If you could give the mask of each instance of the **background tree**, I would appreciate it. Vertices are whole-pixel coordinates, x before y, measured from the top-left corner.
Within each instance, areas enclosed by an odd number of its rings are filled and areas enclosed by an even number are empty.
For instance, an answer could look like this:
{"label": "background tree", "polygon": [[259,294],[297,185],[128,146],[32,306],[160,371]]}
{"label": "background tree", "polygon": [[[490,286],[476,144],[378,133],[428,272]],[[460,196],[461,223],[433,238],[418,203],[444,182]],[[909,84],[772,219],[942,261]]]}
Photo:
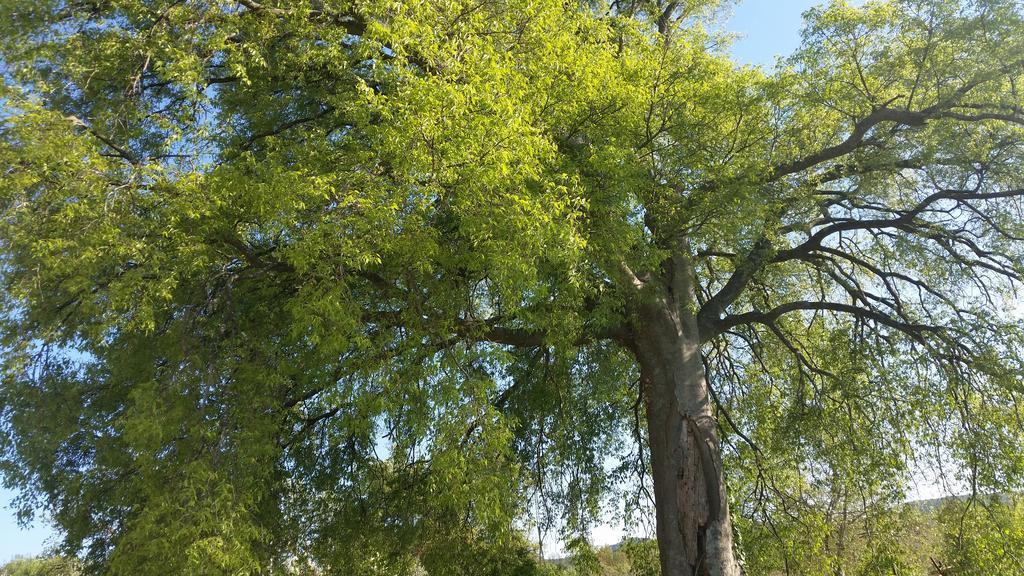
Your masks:
{"label": "background tree", "polygon": [[78,576],[82,573],[78,562],[72,559],[50,557],[52,558],[17,558],[0,567],[0,575],[5,576]]}
{"label": "background tree", "polygon": [[937,571],[949,574],[991,574],[997,576],[1016,574],[1024,570],[1024,557],[1020,552],[1024,543],[1024,507],[1017,496],[1011,497],[1004,495],[975,495],[968,498],[951,500],[945,503],[937,513],[944,538],[944,550],[933,563]]}
{"label": "background tree", "polygon": [[3,462],[6,482],[25,490],[24,508],[43,506],[66,532],[65,548],[110,573],[260,573],[291,562],[309,562],[325,572],[398,573],[422,564],[437,541],[513,543],[527,495],[555,505],[568,534],[584,534],[608,490],[636,471],[641,493],[652,487],[662,573],[737,575],[732,510],[769,527],[830,478],[843,477],[844,489],[897,497],[914,459],[940,459],[974,490],[1021,487],[1021,333],[1011,297],[1021,275],[1023,9],[1013,0],[901,0],[855,8],[840,2],[809,13],[803,47],[774,74],[733,66],[704,27],[715,1],[563,2],[559,0],[438,2],[138,0],[4,2],[0,6],[5,111],[0,129],[4,306]]}

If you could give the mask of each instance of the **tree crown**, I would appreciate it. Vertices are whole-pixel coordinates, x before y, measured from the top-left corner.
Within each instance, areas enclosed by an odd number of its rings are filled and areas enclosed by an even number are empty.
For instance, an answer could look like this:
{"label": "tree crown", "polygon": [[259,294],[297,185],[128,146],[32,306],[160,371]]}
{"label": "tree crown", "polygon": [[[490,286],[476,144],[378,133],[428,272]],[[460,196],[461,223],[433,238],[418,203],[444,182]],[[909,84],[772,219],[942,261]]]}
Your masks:
{"label": "tree crown", "polygon": [[395,570],[485,535],[499,547],[521,544],[508,526],[525,513],[523,494],[558,506],[570,531],[586,529],[608,489],[644,479],[643,443],[631,346],[638,305],[672,286],[670,262],[685,262],[696,280],[695,313],[743,515],[774,520],[818,502],[804,495],[836,484],[876,499],[898,490],[914,455],[958,462],[971,490],[1021,485],[1021,330],[1008,306],[1024,271],[1021,238],[1024,24],[1017,1],[904,0],[853,7],[841,1],[808,12],[802,47],[772,73],[731,64],[706,23],[717,2],[564,2],[560,0],[441,2],[130,0],[76,2],[1,0],[0,237],[4,291],[3,463],[6,481],[28,490],[27,506],[43,503],[67,534],[67,547],[118,573],[168,561],[245,573],[296,558],[325,567],[390,565]]}

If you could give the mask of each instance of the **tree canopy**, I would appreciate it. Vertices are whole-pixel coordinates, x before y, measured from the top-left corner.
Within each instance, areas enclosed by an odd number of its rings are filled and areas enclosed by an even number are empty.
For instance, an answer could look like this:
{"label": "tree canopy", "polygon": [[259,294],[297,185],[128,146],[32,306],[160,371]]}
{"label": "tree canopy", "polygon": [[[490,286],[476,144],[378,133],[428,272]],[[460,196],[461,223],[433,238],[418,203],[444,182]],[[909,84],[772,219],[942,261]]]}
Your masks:
{"label": "tree canopy", "polygon": [[802,46],[771,72],[731,63],[709,21],[721,7],[717,1],[430,0],[426,1],[0,0],[0,259],[4,378],[0,393],[0,465],[6,482],[23,490],[23,510],[44,509],[66,534],[64,548],[106,574],[270,574],[305,565],[329,574],[477,573],[518,570],[524,522],[557,523],[567,540],[583,535],[609,504],[630,518],[646,518],[656,502],[663,571],[713,555],[709,541],[748,550],[750,566],[797,562],[807,534],[828,534],[829,517],[900,501],[913,471],[929,466],[972,495],[1024,486],[1021,406],[1024,342],[1015,292],[1024,273],[1024,8],[1015,0],[895,0],[856,7],[840,0],[807,13]]}

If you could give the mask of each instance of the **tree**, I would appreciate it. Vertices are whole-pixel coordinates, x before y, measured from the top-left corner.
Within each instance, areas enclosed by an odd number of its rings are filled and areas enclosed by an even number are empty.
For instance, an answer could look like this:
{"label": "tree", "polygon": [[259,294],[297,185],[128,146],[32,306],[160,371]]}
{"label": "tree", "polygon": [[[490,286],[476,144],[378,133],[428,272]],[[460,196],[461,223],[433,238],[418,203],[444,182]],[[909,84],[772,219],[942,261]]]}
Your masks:
{"label": "tree", "polygon": [[1024,559],[1020,552],[1024,536],[1024,508],[1018,498],[994,495],[974,495],[968,499],[947,501],[936,514],[944,536],[945,546],[940,560],[933,560],[937,570],[944,573],[1008,575],[1017,574],[1024,570]]}
{"label": "tree", "polygon": [[738,575],[731,511],[769,526],[811,487],[840,476],[853,494],[897,493],[914,457],[940,459],[971,487],[1021,487],[1021,330],[1012,310],[1022,267],[1024,13],[1014,0],[896,0],[853,7],[841,1],[809,12],[802,47],[772,74],[731,64],[707,26],[719,3],[695,0],[382,2],[210,0],[2,1],[0,7],[5,109],[0,130],[4,326],[3,446],[5,479],[48,510],[66,533],[66,549],[113,573],[254,573],[305,560],[326,571],[400,572],[443,538],[509,543],[529,497],[559,505],[567,533],[584,533],[610,487],[634,470],[641,493],[652,483],[662,574]]}
{"label": "tree", "polygon": [[0,575],[5,576],[79,576],[81,572],[75,561],[62,558],[18,558],[0,566]]}

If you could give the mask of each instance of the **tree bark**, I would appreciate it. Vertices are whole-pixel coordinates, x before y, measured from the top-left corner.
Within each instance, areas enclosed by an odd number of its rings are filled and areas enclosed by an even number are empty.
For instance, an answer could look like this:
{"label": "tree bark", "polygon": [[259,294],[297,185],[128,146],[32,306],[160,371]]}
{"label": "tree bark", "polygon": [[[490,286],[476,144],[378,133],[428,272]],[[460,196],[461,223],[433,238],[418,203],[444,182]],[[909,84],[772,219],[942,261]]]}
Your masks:
{"label": "tree bark", "polygon": [[741,572],[734,555],[731,524],[719,443],[700,351],[700,336],[694,311],[691,272],[678,266],[664,287],[653,287],[637,313],[631,346],[639,365],[648,426],[656,512],[657,535],[663,576],[739,576]]}

